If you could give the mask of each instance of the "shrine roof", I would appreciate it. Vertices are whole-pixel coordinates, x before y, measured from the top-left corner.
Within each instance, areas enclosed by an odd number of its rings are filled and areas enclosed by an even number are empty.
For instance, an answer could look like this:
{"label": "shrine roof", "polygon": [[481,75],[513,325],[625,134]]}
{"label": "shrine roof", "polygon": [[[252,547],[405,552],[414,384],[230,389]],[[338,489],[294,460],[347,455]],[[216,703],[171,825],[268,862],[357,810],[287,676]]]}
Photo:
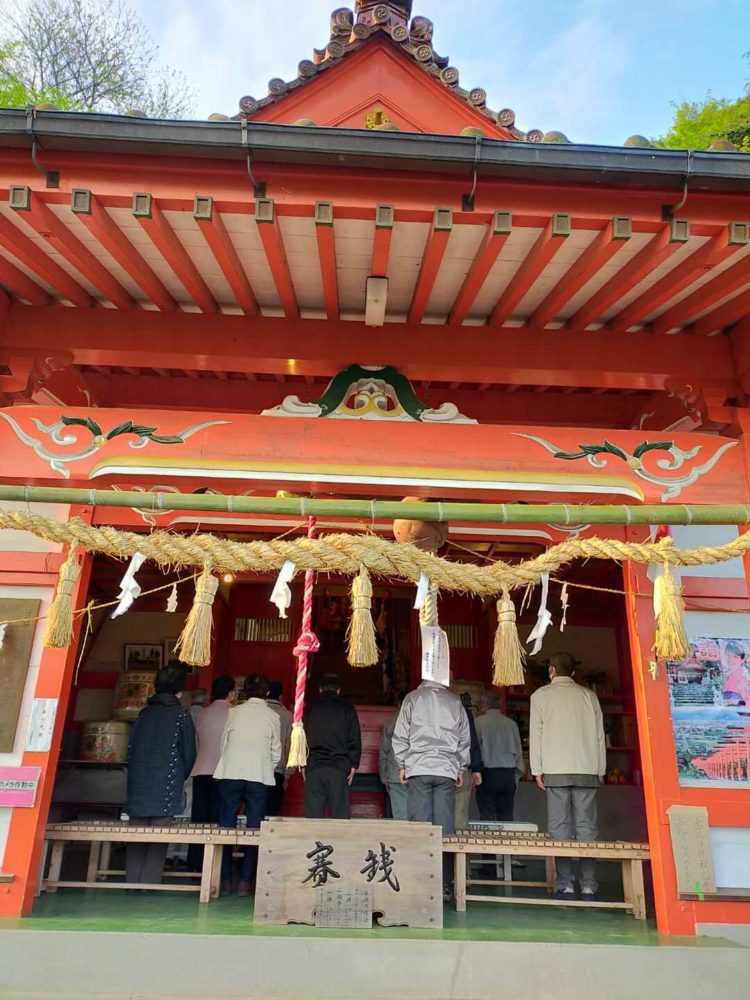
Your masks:
{"label": "shrine roof", "polygon": [[[568,141],[560,132],[551,132],[546,136],[539,128],[524,132],[515,126],[515,112],[508,107],[495,112],[487,106],[487,92],[478,86],[467,89],[459,85],[460,73],[447,57],[439,55],[433,47],[433,22],[423,15],[411,18],[412,0],[383,2],[356,0],[354,9],[336,8],[330,15],[329,36],[322,48],[314,48],[311,59],[300,60],[296,79],[287,81],[279,77],[269,80],[269,94],[260,99],[248,95],[240,99],[240,115],[251,119],[337,66],[378,38],[390,43],[412,63],[484,117],[491,126],[499,126],[504,138],[532,142],[551,142]],[[465,132],[472,134],[482,129],[468,127]]]}

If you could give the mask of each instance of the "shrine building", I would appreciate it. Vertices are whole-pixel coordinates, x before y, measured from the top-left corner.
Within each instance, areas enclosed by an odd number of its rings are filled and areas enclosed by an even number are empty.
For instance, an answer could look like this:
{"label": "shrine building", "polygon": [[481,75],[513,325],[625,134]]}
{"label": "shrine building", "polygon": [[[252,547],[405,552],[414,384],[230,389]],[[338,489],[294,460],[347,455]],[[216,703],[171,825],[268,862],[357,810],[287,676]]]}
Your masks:
{"label": "shrine building", "polygon": [[[661,936],[727,935],[750,926],[750,693],[748,558],[719,559],[714,548],[743,538],[750,502],[750,158],[724,143],[705,152],[656,148],[643,136],[624,137],[620,148],[580,144],[493,97],[433,48],[433,24],[407,1],[358,2],[334,11],[293,79],[272,78],[266,95],[241,96],[237,112],[189,122],[35,109],[0,109],[0,527],[0,817],[0,917],[42,919],[83,896],[54,883],[107,882],[107,865],[71,846],[51,876],[48,827],[67,823],[118,822],[124,803],[127,726],[147,698],[148,676],[170,660],[194,599],[196,571],[147,558],[136,574],[141,594],[122,618],[110,618],[128,562],[82,540],[73,556],[81,570],[70,587],[75,637],[66,647],[44,646],[45,620],[70,549],[70,523],[148,538],[159,534],[239,543],[338,534],[393,540],[394,506],[407,498],[445,506],[443,560],[477,572],[500,562],[517,567],[564,543],[598,539],[626,546],[651,543],[659,526],[670,523],[673,546],[703,554],[678,568],[691,654],[678,662],[654,654],[654,567],[629,556],[573,558],[548,574],[546,605],[538,586],[511,592],[527,659],[523,683],[496,687],[528,753],[530,695],[546,681],[549,657],[564,650],[576,658],[576,679],[597,693],[604,717],[607,765],[599,800],[601,842],[642,845],[646,876],[640,887],[613,877],[615,914],[590,909],[587,924],[642,915]],[[334,671],[361,721],[364,755],[350,792],[354,819],[390,822],[377,760],[381,729],[405,693],[420,684],[422,655],[414,579],[371,572],[378,661],[362,669],[347,664],[350,576],[316,569],[310,611],[319,649],[310,655],[305,698],[314,699],[321,676]],[[293,702],[305,608],[301,571],[293,580],[287,619],[269,601],[279,569],[220,572],[209,663],[190,670],[187,700],[221,674],[266,673]],[[438,620],[448,639],[454,684],[476,712],[492,684],[498,597],[441,587]],[[516,793],[515,818],[546,831],[544,796],[527,771]],[[517,907],[468,902],[487,924],[529,908]],[[302,816],[302,781],[293,776],[282,815]],[[552,620],[536,653],[527,639],[545,608]],[[605,523],[594,508],[616,511]]]}

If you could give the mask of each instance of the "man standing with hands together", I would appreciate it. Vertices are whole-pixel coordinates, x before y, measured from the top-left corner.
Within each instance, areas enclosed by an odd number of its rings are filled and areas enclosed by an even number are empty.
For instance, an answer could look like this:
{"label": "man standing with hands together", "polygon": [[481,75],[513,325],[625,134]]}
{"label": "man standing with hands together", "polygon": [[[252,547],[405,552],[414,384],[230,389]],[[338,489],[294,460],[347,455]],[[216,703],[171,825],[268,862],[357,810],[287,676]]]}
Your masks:
{"label": "man standing with hands together", "polygon": [[[530,702],[530,768],[537,784],[547,794],[548,830],[555,839],[593,841],[598,838],[597,791],[606,770],[606,747],[601,708],[595,694],[574,681],[575,660],[569,653],[561,652],[551,657],[549,669],[550,684],[533,693]],[[575,899],[571,858],[557,858],[554,899]],[[597,885],[594,859],[582,859],[581,864],[581,900],[591,902],[596,900]]]}

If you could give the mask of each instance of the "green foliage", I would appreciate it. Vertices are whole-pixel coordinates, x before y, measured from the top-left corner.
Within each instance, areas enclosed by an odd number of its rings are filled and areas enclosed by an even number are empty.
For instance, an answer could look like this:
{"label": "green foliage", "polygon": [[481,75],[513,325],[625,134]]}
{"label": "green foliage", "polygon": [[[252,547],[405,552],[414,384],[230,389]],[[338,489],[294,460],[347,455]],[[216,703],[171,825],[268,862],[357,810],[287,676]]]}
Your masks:
{"label": "green foliage", "polygon": [[655,140],[656,144],[667,148],[705,150],[716,140],[727,139],[742,151],[750,152],[750,93],[734,101],[714,97],[709,93],[703,101],[695,102],[685,101],[674,105],[675,115],[669,132],[659,139]]}
{"label": "green foliage", "polygon": [[180,118],[189,113],[194,93],[181,74],[159,65],[158,51],[137,12],[124,0],[16,0],[5,13],[0,42],[0,106],[21,107],[31,104],[52,103],[64,110],[112,112],[139,110],[147,116]]}

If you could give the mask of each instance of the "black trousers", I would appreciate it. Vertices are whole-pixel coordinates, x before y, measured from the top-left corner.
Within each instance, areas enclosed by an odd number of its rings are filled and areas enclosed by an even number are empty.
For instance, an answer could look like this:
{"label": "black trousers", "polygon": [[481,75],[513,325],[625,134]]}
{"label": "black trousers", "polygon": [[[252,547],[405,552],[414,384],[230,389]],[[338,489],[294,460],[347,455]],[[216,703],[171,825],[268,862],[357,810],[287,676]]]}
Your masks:
{"label": "black trousers", "polygon": [[482,772],[482,783],[476,789],[478,810],[482,821],[513,821],[514,800],[516,789],[515,768],[499,767],[501,768],[484,768]]}
{"label": "black trousers", "polygon": [[[193,776],[192,795],[191,822],[218,825],[220,800],[217,781],[210,775]],[[187,859],[187,871],[201,871],[202,867],[204,847],[200,844],[192,844],[188,846]]]}
{"label": "black trousers", "polygon": [[283,802],[285,794],[284,786],[285,776],[283,773],[275,772],[275,786],[269,787],[267,803],[267,816],[280,816],[282,811]]}
{"label": "black trousers", "polygon": [[325,818],[327,805],[332,819],[350,819],[349,785],[347,781],[348,773],[333,767],[321,767],[306,771],[304,795],[305,817],[310,818]]}

